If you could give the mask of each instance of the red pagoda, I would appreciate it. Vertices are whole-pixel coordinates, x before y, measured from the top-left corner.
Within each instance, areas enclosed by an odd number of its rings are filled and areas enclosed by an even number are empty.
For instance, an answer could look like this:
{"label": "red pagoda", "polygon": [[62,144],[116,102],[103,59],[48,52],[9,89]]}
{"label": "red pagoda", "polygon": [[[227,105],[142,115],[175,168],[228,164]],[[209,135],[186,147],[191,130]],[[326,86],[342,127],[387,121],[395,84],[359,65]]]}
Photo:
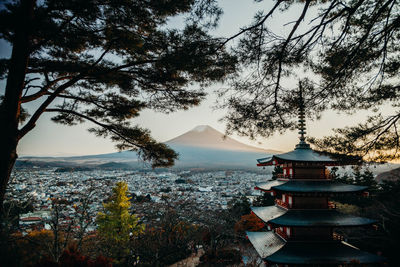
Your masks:
{"label": "red pagoda", "polygon": [[300,137],[300,142],[293,151],[258,160],[258,166],[279,166],[283,169],[283,173],[277,180],[256,184],[256,189],[271,193],[275,198],[275,205],[266,207],[252,207],[252,212],[266,224],[268,232],[246,232],[247,236],[259,255],[267,265],[280,266],[295,266],[302,265],[325,266],[351,266],[360,264],[364,266],[375,266],[380,264],[384,261],[383,257],[362,251],[343,241],[343,237],[334,233],[334,229],[342,227],[355,227],[371,225],[377,221],[366,218],[358,217],[338,212],[332,202],[329,201],[330,197],[342,194],[363,194],[368,188],[364,186],[350,185],[336,182],[331,179],[326,167],[344,165],[340,162],[328,156],[313,151],[305,141],[305,122],[304,109],[300,107],[299,131]]}

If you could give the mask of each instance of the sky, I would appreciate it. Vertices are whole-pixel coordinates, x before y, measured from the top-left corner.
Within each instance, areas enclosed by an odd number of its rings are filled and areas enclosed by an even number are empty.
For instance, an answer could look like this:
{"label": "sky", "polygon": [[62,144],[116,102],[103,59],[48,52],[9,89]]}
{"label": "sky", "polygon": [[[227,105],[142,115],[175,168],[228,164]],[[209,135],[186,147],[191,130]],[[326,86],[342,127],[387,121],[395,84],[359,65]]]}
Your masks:
{"label": "sky", "polygon": [[[97,137],[87,132],[87,128],[91,127],[90,122],[71,127],[57,124],[50,121],[51,114],[43,114],[39,120],[36,127],[21,140],[18,149],[18,155],[23,156],[65,156],[99,154],[117,151],[111,141]],[[209,125],[221,132],[225,132],[225,124],[219,121],[228,112],[222,109],[216,110],[211,107],[215,104],[216,97],[212,92],[220,87],[227,87],[227,84],[216,84],[207,89],[209,96],[200,106],[192,108],[186,111],[181,111],[169,114],[156,113],[150,110],[143,111],[140,117],[131,122],[149,129],[156,140],[164,142],[188,131],[199,125]],[[275,2],[267,0],[257,4],[252,0],[220,0],[219,2],[224,11],[219,26],[213,33],[218,36],[229,36],[238,32],[240,28],[250,23],[255,12],[262,9],[267,10]],[[351,116],[328,111],[322,114],[321,120],[307,123],[307,133],[315,137],[322,137],[332,133],[332,128],[338,128],[351,125],[363,120],[367,115],[364,111]],[[288,132],[282,135],[277,134],[269,138],[263,138],[253,141],[245,137],[230,136],[243,143],[264,148],[285,151],[292,150],[298,141],[297,132]],[[289,13],[283,18],[276,16],[272,22],[273,26],[279,32],[284,33],[288,28],[278,26],[282,19],[289,22],[295,14]],[[8,55],[10,50],[5,44],[0,42],[0,56]],[[0,83],[1,92],[4,92],[4,82]],[[172,21],[171,23],[180,23]]]}

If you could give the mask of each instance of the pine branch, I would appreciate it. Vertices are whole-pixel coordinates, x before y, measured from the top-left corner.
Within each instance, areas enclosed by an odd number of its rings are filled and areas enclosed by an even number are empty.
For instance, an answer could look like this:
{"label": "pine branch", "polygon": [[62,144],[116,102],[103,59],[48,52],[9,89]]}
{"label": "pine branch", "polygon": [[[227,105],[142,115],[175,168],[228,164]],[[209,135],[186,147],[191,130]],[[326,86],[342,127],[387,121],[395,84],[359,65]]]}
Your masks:
{"label": "pine branch", "polygon": [[284,0],[278,0],[274,6],[264,17],[264,18],[255,24],[249,27],[245,28],[241,30],[236,34],[226,39],[218,48],[219,49],[226,45],[227,43],[236,38],[247,32],[252,30],[264,24],[267,19],[271,16],[272,16],[275,11],[280,5],[280,4],[284,2]]}
{"label": "pine branch", "polygon": [[20,139],[24,136],[31,130],[35,127],[37,121],[40,117],[41,115],[57,96],[58,94],[62,92],[66,89],[73,85],[83,77],[83,76],[84,75],[80,74],[71,79],[67,82],[57,88],[39,107],[34,113],[27,123],[18,131],[18,139]]}
{"label": "pine branch", "polygon": [[70,79],[74,77],[71,76],[64,76],[47,83],[45,86],[41,87],[41,90],[31,95],[25,96],[21,98],[21,103],[24,103],[32,101],[37,99],[47,94],[49,94],[49,90],[55,85],[59,82],[66,79]]}
{"label": "pine branch", "polygon": [[111,125],[106,124],[98,121],[93,118],[77,112],[73,110],[69,110],[56,108],[48,108],[43,111],[45,112],[52,112],[65,113],[80,117],[81,118],[91,122],[101,127],[114,134],[120,138],[124,141],[138,148],[143,149],[146,147],[134,142],[130,139],[120,133]]}

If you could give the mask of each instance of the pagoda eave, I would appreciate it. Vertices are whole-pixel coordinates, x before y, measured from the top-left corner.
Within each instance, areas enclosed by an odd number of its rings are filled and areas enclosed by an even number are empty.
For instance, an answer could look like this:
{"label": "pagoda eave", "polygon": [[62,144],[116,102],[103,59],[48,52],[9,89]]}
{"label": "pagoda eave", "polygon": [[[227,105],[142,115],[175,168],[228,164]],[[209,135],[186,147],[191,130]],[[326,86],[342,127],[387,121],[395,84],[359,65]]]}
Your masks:
{"label": "pagoda eave", "polygon": [[271,164],[262,163],[258,163],[257,166],[260,167],[269,166],[273,166],[272,162]]}
{"label": "pagoda eave", "polygon": [[291,162],[306,162],[310,164],[315,164],[329,166],[334,166],[341,165],[341,163],[334,159],[330,157],[314,151],[308,147],[302,148],[299,147],[292,151],[286,153],[275,155],[265,158],[257,159],[259,166],[267,166]]}
{"label": "pagoda eave", "polygon": [[[290,163],[308,163],[307,161],[299,160],[277,160],[277,162],[275,163],[271,162],[267,163],[261,163],[255,164],[260,167],[267,166],[271,166]],[[313,162],[314,165],[323,166],[330,166],[328,167],[335,166],[342,166],[343,164],[336,162]]]}
{"label": "pagoda eave", "polygon": [[272,231],[268,232],[252,232],[246,231],[246,236],[247,238],[251,243],[254,247],[261,258],[265,258],[271,255],[276,252],[280,249],[285,245],[285,241],[279,237],[273,232]]}
{"label": "pagoda eave", "polygon": [[266,207],[251,207],[251,210],[253,214],[254,214],[260,219],[264,222],[267,223],[271,220],[272,220],[280,216],[281,216],[287,212],[287,210],[276,206],[268,206]]}
{"label": "pagoda eave", "polygon": [[377,255],[362,251],[344,242],[335,241],[331,242],[296,242],[292,241],[286,243],[283,247],[273,254],[264,258],[264,260],[270,263],[281,264],[321,264],[325,265],[344,264],[371,264],[382,263],[385,259],[382,257]]}
{"label": "pagoda eave", "polygon": [[288,180],[272,180],[267,182],[257,183],[254,188],[254,189],[259,190],[266,192],[271,192],[272,190],[270,189],[274,186],[276,186],[284,184]]}
{"label": "pagoda eave", "polygon": [[331,180],[318,181],[312,180],[313,181],[301,180],[291,180],[281,185],[277,186],[270,187],[272,188],[270,189],[278,192],[297,193],[333,193],[337,194],[346,193],[355,193],[359,192],[362,193],[369,188],[366,186],[350,185],[331,181]]}
{"label": "pagoda eave", "polygon": [[286,193],[291,195],[294,196],[313,197],[332,197],[344,195],[348,195],[350,194],[355,195],[353,194],[362,195],[367,195],[368,192],[364,191],[352,192],[308,192],[301,192],[283,191],[275,190],[271,190],[267,192],[271,192],[275,195],[278,196],[282,194],[282,193]]}
{"label": "pagoda eave", "polygon": [[273,218],[267,222],[273,226],[281,227],[279,226],[300,227],[358,227],[371,225],[377,222],[376,220],[345,214],[339,212],[335,210],[287,210],[283,215]]}

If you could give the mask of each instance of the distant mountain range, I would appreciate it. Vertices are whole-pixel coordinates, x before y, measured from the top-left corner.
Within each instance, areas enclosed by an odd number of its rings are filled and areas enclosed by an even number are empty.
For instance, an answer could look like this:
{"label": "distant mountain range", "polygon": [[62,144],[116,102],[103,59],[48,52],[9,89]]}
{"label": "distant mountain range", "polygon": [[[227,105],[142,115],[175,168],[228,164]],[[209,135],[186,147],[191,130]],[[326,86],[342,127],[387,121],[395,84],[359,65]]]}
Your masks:
{"label": "distant mountain range", "polygon": [[[277,153],[280,151],[262,149],[241,143],[229,137],[225,137],[222,133],[207,125],[201,125],[181,135],[166,142],[166,144],[179,153],[179,159],[176,163],[175,168],[200,168],[211,169],[256,168],[256,159]],[[141,168],[147,165],[139,160],[136,153],[131,151],[122,151],[113,153],[94,155],[67,157],[21,157],[17,163],[17,167],[30,167],[34,166],[45,167],[60,167],[73,169],[78,166],[83,167],[106,169],[116,169]]]}
{"label": "distant mountain range", "polygon": [[396,168],[385,172],[380,173],[376,178],[377,182],[382,183],[380,182],[387,181],[398,181],[400,178],[400,168]]}

